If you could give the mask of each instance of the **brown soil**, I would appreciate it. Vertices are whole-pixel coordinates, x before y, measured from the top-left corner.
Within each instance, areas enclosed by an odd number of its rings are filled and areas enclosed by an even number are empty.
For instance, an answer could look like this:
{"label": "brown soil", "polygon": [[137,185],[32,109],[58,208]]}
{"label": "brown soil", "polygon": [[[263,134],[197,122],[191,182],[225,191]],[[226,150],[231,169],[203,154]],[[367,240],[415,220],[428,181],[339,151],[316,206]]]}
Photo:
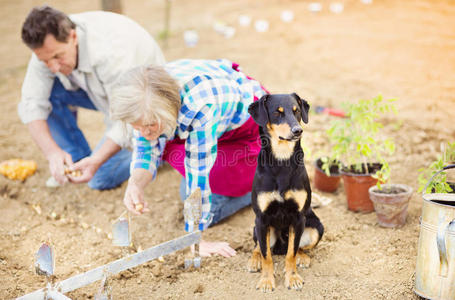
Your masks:
{"label": "brown soil", "polygon": [[380,189],[375,189],[374,191],[375,193],[384,194],[400,194],[406,192],[406,190],[402,188],[393,186],[391,187],[387,187]]}
{"label": "brown soil", "polygon": [[[228,58],[239,63],[246,73],[260,80],[273,93],[296,92],[312,104],[340,108],[340,102],[374,97],[380,93],[386,98],[397,98],[398,115],[390,115],[385,120],[385,133],[395,138],[398,152],[390,159],[392,182],[408,184],[417,190],[417,169],[428,165],[440,153],[440,144],[454,140],[455,98],[455,4],[448,0],[375,1],[369,6],[358,0],[341,0],[345,9],[340,15],[328,11],[329,1],[322,1],[323,10],[317,14],[307,11],[308,1],[274,0],[189,1],[171,0],[171,35],[166,45],[161,41],[167,59],[189,58]],[[260,274],[246,272],[246,264],[253,248],[252,233],[254,214],[249,207],[204,233],[204,239],[228,241],[237,251],[237,255],[229,259],[217,257],[206,258],[200,270],[184,270],[182,252],[164,257],[164,261],[154,261],[112,277],[109,284],[116,299],[417,299],[413,291],[422,198],[415,193],[410,201],[408,223],[398,230],[378,227],[375,213],[360,214],[347,211],[344,191],[341,187],[336,194],[325,196],[334,198],[332,203],[316,210],[326,228],[326,234],[317,247],[308,254],[312,257],[311,268],[298,270],[306,282],[302,291],[286,290],[283,285],[284,257],[275,257],[277,289],[266,296],[254,289]],[[126,185],[110,191],[93,191],[83,184],[54,189],[46,188],[44,184],[49,175],[47,164],[17,116],[16,107],[20,97],[20,90],[30,52],[20,41],[20,27],[31,6],[43,1],[3,0],[0,12],[0,30],[3,42],[0,48],[0,95],[2,110],[0,122],[0,161],[17,157],[36,160],[39,172],[23,183],[0,178],[0,296],[9,299],[45,286],[45,280],[33,272],[34,255],[43,241],[50,241],[55,248],[57,280],[61,280],[120,258],[123,252],[112,245],[108,236],[112,223],[123,211],[122,198]],[[150,213],[133,219],[135,245],[147,248],[183,234],[182,204],[178,195],[180,175],[165,166],[145,192],[152,209]],[[164,26],[164,1],[123,1],[125,14],[135,19],[157,38]],[[311,114],[305,133],[307,167],[312,177],[314,159],[323,154],[327,146],[324,132],[333,116]],[[103,133],[102,116],[91,111],[82,111],[80,123],[91,145],[95,145]],[[69,13],[98,9],[101,1],[80,1],[52,0],[46,2]],[[253,20],[266,19],[270,22],[269,32],[257,33],[252,26],[245,28],[237,24],[239,14],[249,14]],[[237,27],[236,35],[228,40],[213,30],[216,20]],[[200,41],[194,49],[185,47],[182,36],[187,28],[199,31]],[[67,294],[74,299],[91,299],[97,290],[96,283]],[[294,22],[285,23],[280,20],[280,12],[286,9],[294,10]]]}
{"label": "brown soil", "polygon": [[[351,165],[347,167],[342,168],[342,172],[344,173],[362,175],[372,175],[381,170],[382,166],[381,164],[377,163],[368,163],[366,168],[364,164],[361,164]],[[366,172],[367,167],[368,168],[368,172]]]}

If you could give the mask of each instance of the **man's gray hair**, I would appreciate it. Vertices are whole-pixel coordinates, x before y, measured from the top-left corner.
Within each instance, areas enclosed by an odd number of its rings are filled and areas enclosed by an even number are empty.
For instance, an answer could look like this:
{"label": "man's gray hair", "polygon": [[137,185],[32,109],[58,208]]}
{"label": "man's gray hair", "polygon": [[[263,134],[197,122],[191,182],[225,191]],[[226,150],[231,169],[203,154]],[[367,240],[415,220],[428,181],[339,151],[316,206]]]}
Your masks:
{"label": "man's gray hair", "polygon": [[142,119],[144,125],[156,123],[160,124],[164,130],[165,134],[172,135],[176,129],[177,123],[177,116],[181,106],[181,102],[178,83],[165,70],[162,66],[151,65],[153,66],[142,66],[131,69],[119,77],[111,90],[110,97],[110,113],[111,119],[131,123]]}

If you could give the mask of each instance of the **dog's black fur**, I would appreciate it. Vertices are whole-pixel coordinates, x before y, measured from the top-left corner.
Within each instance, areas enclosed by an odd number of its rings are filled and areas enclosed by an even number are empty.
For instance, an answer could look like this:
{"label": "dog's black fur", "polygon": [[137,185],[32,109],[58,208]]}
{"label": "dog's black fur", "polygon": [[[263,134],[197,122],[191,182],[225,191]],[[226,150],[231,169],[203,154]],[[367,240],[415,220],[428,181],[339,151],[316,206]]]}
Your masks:
{"label": "dog's black fur", "polygon": [[[297,252],[301,249],[307,249],[316,246],[323,234],[324,228],[318,217],[314,213],[311,208],[311,188],[307,172],[303,162],[304,155],[300,142],[302,131],[301,122],[308,123],[308,116],[309,104],[295,93],[291,94],[267,95],[250,105],[248,111],[258,125],[262,144],[258,159],[258,163],[252,190],[252,206],[256,215],[255,226],[253,235],[255,243],[259,243],[260,252],[262,256],[261,263],[252,261],[251,271],[260,270],[253,265],[262,266],[263,272],[263,278],[258,285],[262,290],[266,291],[274,288],[273,274],[264,275],[264,272],[271,272],[264,269],[264,264],[268,257],[268,247],[272,247],[273,254],[283,254],[288,253],[286,259],[295,265]],[[304,231],[314,229],[313,233],[309,237],[307,245],[299,245]],[[300,289],[304,281],[300,283],[285,282],[288,288]],[[289,233],[292,233],[293,245],[289,244],[293,249],[293,253],[288,251]],[[274,232],[277,241],[272,246],[271,236]],[[256,257],[257,259],[259,250],[256,245]],[[272,282],[264,283],[264,279]],[[253,251],[253,261],[255,256]],[[290,269],[290,273],[295,272]]]}

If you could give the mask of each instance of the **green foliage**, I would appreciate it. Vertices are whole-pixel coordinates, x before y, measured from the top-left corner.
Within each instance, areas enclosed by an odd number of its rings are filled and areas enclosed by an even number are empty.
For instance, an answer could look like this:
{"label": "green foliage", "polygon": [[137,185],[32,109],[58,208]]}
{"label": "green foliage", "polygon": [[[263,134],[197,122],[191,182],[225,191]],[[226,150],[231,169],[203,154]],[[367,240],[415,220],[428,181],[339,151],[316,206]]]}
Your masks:
{"label": "green foliage", "polygon": [[367,163],[379,162],[383,168],[373,175],[380,182],[385,182],[390,175],[390,167],[384,156],[395,152],[395,143],[389,138],[384,138],[381,134],[381,129],[383,129],[383,125],[379,120],[381,116],[390,113],[396,114],[396,108],[394,104],[395,99],[385,99],[380,95],[372,99],[366,100],[361,100],[356,103],[343,103],[347,118],[334,120],[327,132],[332,148],[332,154],[328,161],[342,161],[348,166],[352,165],[358,171],[362,171],[362,165],[368,173]]}
{"label": "green foliage", "polygon": [[160,31],[158,35],[158,39],[161,40],[167,40],[170,36],[170,31],[166,29],[165,29],[161,31]]}
{"label": "green foliage", "polygon": [[324,172],[329,176],[331,175],[330,168],[333,166],[338,166],[339,170],[341,167],[341,163],[335,159],[331,158],[333,157],[324,156],[320,158],[322,165],[321,167]]}
{"label": "green foliage", "polygon": [[308,146],[304,141],[304,139],[301,139],[301,146],[304,153],[306,159],[311,159],[311,158],[313,154],[311,150]]}
{"label": "green foliage", "polygon": [[[443,151],[442,155],[440,156],[426,168],[422,168],[418,170],[419,172],[418,180],[419,184],[419,188],[418,192],[422,192],[424,190],[425,186],[431,178],[433,176],[444,167],[449,164],[455,163],[455,142],[451,143],[449,142]],[[446,172],[440,172],[430,183],[424,193],[432,193],[433,191],[437,193],[449,193],[453,191],[449,184],[447,182],[447,176]]]}

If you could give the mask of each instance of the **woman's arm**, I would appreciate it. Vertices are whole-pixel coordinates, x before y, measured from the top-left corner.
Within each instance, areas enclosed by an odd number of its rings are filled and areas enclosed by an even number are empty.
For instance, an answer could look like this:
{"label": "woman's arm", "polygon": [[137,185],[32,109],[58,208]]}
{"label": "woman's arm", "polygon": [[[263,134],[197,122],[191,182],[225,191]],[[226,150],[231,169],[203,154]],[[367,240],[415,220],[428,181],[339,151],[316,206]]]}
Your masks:
{"label": "woman's arm", "polygon": [[[184,161],[186,177],[186,185],[188,194],[190,194],[200,187],[201,192],[202,204],[202,214],[199,226],[199,230],[205,230],[209,225],[211,221],[212,215],[210,211],[211,207],[211,191],[209,181],[209,175],[217,156],[217,131],[219,116],[219,111],[211,105],[205,105],[196,115],[195,119],[192,123],[193,129],[190,131],[185,144],[186,155]],[[201,124],[199,120],[205,120]]]}
{"label": "woman's arm", "polygon": [[134,131],[133,152],[130,171],[131,173],[130,177],[123,201],[128,210],[136,214],[141,214],[148,211],[148,204],[144,200],[143,196],[145,188],[154,178],[157,172],[157,168],[161,160],[161,155],[165,145],[165,141],[163,138],[152,141],[147,140],[136,131]]}

